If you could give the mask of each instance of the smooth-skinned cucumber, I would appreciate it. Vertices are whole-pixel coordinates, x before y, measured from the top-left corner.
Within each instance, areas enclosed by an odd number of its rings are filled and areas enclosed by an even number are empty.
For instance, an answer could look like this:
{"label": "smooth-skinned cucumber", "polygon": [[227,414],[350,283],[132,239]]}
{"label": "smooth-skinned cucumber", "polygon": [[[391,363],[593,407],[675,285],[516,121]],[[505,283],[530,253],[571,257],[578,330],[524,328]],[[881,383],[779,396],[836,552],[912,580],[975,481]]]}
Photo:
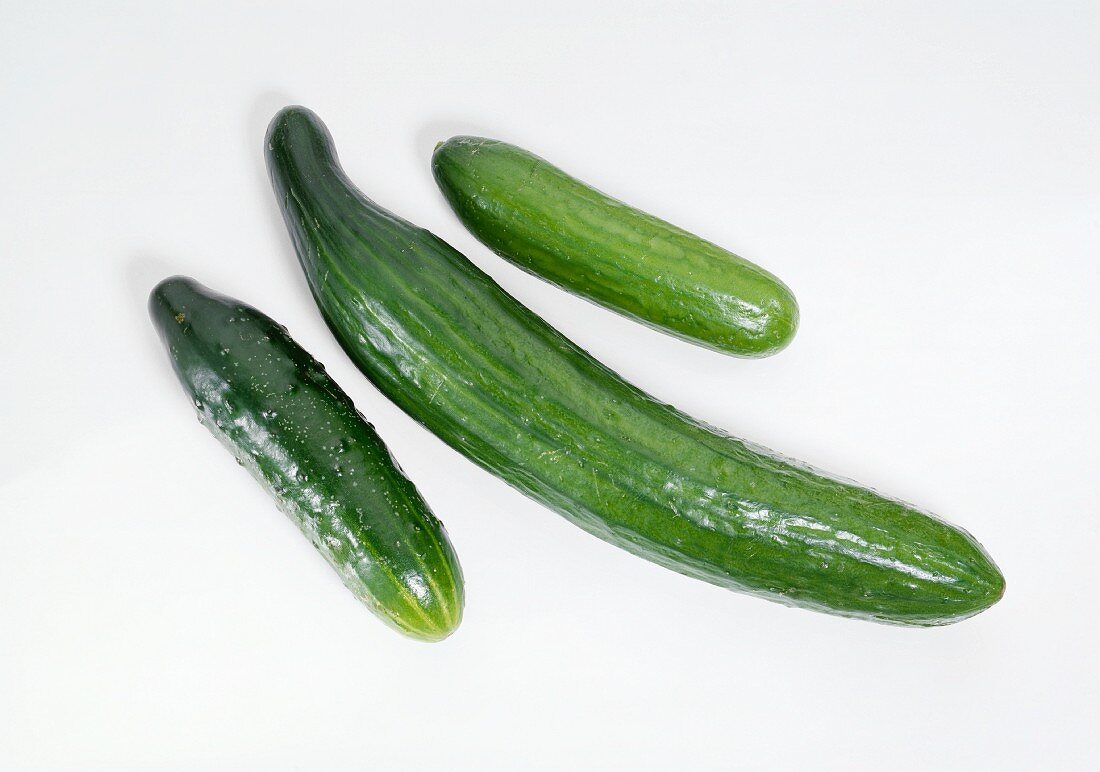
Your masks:
{"label": "smooth-skinned cucumber", "polygon": [[459,452],[594,535],[631,552],[692,577],[792,605],[854,617],[918,626],[947,624],[981,612],[1001,598],[1005,581],[990,557],[968,533],[911,506],[778,455],[696,421],[629,384],[535,315],[443,240],[385,210],[361,193],[342,172],[330,135],[316,114],[293,106],[275,115],[266,138],[266,155],[275,193],[315,300],[337,339],[368,378],[401,408]]}
{"label": "smooth-skinned cucumber", "polygon": [[432,157],[432,172],[442,192],[459,219],[480,241],[513,264],[562,288],[657,329],[711,349],[742,357],[760,357],[775,353],[789,344],[798,326],[799,308],[788,286],[763,268],[706,240],[604,194],[526,150],[501,141],[460,135],[438,145]]}
{"label": "smooth-skinned cucumber", "polygon": [[194,403],[200,419],[271,494],[283,510],[338,573],[350,591],[390,626],[414,638],[429,641],[441,640],[454,631],[463,616],[464,590],[461,569],[443,526],[390,455],[382,440],[320,364],[289,336],[285,328],[251,306],[219,294],[186,277],[174,277],[159,283],[150,296],[150,313],[181,384]]}

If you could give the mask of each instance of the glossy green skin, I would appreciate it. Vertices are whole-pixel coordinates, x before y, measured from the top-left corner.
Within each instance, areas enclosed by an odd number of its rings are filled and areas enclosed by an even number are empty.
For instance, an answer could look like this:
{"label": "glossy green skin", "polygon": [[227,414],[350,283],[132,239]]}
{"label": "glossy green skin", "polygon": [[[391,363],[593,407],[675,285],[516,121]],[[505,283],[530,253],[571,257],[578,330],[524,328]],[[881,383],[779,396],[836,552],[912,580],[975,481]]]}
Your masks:
{"label": "glossy green skin", "polygon": [[712,429],[657,401],[620,378],[519,303],[447,243],[377,206],[352,185],[340,168],[327,129],[312,112],[289,107],[274,117],[267,138],[267,159],[277,197],[313,294],[333,332],[362,371],[395,403],[461,453],[596,536],[687,575],[792,605],[861,618],[923,626],[949,623],[977,613],[1001,598],[1004,578],[971,535],[921,511]]}
{"label": "glossy green skin", "polygon": [[442,525],[433,515],[412,483],[404,476],[375,431],[319,363],[300,347],[279,324],[254,308],[214,292],[186,277],[173,277],[158,284],[150,298],[150,312],[182,385],[193,401],[201,421],[266,488],[357,597],[389,625],[410,636],[429,642],[443,639],[456,629],[462,617],[464,593],[461,569]]}
{"label": "glossy green skin", "polygon": [[789,288],[764,269],[720,247],[602,193],[525,150],[504,142],[461,135],[437,146],[432,159],[433,176],[458,217],[473,234],[496,253],[534,275],[645,324],[706,347],[737,356],[760,357],[777,352],[790,342],[798,326],[799,308]]}

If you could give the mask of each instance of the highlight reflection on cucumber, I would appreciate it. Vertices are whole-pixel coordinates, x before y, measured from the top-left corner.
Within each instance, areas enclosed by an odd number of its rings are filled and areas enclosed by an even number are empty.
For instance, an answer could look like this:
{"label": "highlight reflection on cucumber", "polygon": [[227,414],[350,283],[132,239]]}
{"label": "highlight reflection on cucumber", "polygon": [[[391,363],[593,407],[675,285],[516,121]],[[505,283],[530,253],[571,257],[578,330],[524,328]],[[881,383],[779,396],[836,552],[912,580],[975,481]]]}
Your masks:
{"label": "highlight reflection on cucumber", "polygon": [[402,473],[379,437],[321,365],[291,338],[285,328],[253,307],[214,292],[186,277],[174,277],[161,282],[150,295],[150,312],[179,379],[203,422],[268,491],[341,577],[347,587],[380,618],[407,635],[428,641],[441,640],[455,630],[461,620],[464,598],[462,572],[443,526],[433,515],[412,483]]}
{"label": "highlight reflection on cucumber", "polygon": [[334,334],[367,377],[394,402],[462,454],[600,538],[683,574],[791,605],[871,620],[923,626],[952,623],[986,609],[1002,596],[1005,580],[988,555],[968,533],[909,505],[828,475],[702,424],[632,386],[552,328],[441,239],[383,209],[360,192],[342,172],[328,131],[314,113],[298,107],[283,109],[271,123],[266,142],[267,160],[277,199],[315,299]]}

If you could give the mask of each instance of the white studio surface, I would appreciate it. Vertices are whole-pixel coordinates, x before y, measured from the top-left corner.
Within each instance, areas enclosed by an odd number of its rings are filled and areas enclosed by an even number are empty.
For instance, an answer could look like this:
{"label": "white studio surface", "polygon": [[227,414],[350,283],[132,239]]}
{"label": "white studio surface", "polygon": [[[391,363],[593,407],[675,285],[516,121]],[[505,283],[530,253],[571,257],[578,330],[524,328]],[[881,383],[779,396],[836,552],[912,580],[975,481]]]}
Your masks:
{"label": "white studio surface", "polygon": [[[260,3],[17,2],[0,1],[0,216],[5,272],[0,288],[4,396],[0,416],[0,769],[511,770],[1086,770],[1100,767],[1093,731],[1100,702],[1097,602],[1100,334],[1100,8],[1096,2]],[[794,610],[687,579],[598,541],[464,460],[394,407],[357,372],[322,323],[296,262],[266,177],[261,147],[267,120],[287,103],[308,105],[330,126],[348,174],[375,200],[446,239],[564,333],[644,389],[721,428],[930,509],[976,534],[1008,578],[1004,601],[975,619],[934,631],[887,627]],[[262,491],[195,420],[145,312],[153,283],[178,272],[253,304],[287,325],[355,400],[448,528],[468,580],[465,622],[453,637],[436,646],[403,639],[367,613]],[[786,281],[801,302],[802,326],[791,348],[762,362],[722,357],[634,324],[521,273],[490,253],[460,226],[433,184],[428,161],[435,142],[465,132],[514,141],[608,192],[759,262]]]}

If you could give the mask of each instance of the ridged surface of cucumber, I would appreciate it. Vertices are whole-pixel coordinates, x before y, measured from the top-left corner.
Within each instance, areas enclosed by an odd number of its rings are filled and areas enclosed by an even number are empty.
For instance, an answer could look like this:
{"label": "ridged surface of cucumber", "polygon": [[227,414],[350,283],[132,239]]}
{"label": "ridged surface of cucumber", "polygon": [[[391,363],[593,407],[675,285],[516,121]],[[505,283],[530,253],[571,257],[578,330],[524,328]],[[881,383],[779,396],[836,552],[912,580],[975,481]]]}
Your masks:
{"label": "ridged surface of cucumber", "polygon": [[1005,587],[999,570],[970,534],[906,504],[820,472],[709,427],[652,398],[616,375],[506,293],[488,276],[438,237],[393,215],[359,192],[341,170],[328,131],[313,112],[289,107],[275,116],[266,138],[266,154],[275,192],[315,299],[331,329],[360,369],[395,403],[461,453],[598,537],[686,575],[788,604],[855,617],[922,626],[945,624],[973,615],[998,601]]}
{"label": "ridged surface of cucumber", "polygon": [[351,592],[392,627],[421,640],[439,640],[450,634],[461,621],[464,601],[463,575],[446,533],[411,482],[405,477],[375,431],[318,362],[291,338],[284,327],[249,305],[216,293],[190,279],[176,276],[159,283],[150,296],[150,312],[180,381],[194,403],[200,419],[268,491],[337,572]]}
{"label": "ridged surface of cucumber", "polygon": [[512,263],[563,288],[648,325],[709,348],[738,356],[755,357],[770,355],[788,345],[798,326],[799,308],[790,290],[772,274],[739,256],[653,216],[611,198],[537,156],[511,144],[479,137],[459,136],[440,144],[433,153],[432,170],[440,189],[463,224],[486,245]]}

